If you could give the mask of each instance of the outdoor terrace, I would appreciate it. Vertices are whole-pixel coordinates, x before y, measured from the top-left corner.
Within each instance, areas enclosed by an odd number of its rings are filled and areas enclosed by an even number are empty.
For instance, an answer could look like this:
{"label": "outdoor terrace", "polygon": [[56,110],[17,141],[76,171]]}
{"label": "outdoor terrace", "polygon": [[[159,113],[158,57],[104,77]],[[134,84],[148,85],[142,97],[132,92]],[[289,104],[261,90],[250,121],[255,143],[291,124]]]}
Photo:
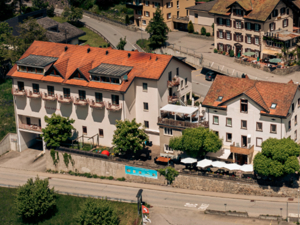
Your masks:
{"label": "outdoor terrace", "polygon": [[86,99],[84,99],[76,98],[74,102],[74,105],[83,106],[85,106],[89,104],[89,101]]}
{"label": "outdoor terrace", "polygon": [[172,104],[176,103],[179,99],[179,97],[175,95],[171,96],[168,96],[168,103],[171,104]]}
{"label": "outdoor terrace", "polygon": [[46,101],[56,101],[57,99],[57,95],[51,94],[53,95],[48,95],[47,93],[43,93],[42,95],[42,99]]}
{"label": "outdoor terrace", "polygon": [[57,98],[58,102],[63,103],[67,103],[68,104],[73,102],[73,98],[69,96],[65,96],[61,95]]}
{"label": "outdoor terrace", "polygon": [[169,88],[174,86],[178,86],[180,83],[180,79],[178,78],[173,78],[172,81],[167,81],[167,84]]}
{"label": "outdoor terrace", "polygon": [[27,91],[27,97],[32,98],[41,98],[41,93],[37,91]]}
{"label": "outdoor terrace", "polygon": [[25,90],[21,90],[12,88],[12,94],[15,96],[26,96],[26,91]]}
{"label": "outdoor terrace", "polygon": [[247,147],[240,147],[236,145],[235,144],[234,142],[233,145],[230,146],[230,152],[233,153],[245,155],[249,155],[253,153],[254,151],[254,145]]}

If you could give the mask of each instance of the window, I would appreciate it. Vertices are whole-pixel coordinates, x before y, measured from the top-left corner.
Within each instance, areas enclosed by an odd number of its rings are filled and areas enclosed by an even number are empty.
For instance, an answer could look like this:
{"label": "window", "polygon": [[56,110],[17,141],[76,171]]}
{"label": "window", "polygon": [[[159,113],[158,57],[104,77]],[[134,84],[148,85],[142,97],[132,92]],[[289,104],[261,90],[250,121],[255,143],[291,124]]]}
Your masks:
{"label": "window", "polygon": [[70,98],[70,89],[68,88],[63,88],[64,99],[65,98]]}
{"label": "window", "polygon": [[258,45],[259,45],[259,37],[255,37],[255,44]]}
{"label": "window", "polygon": [[185,86],[189,85],[188,84],[188,78],[185,78]]}
{"label": "window", "polygon": [[144,111],[148,111],[149,110],[148,105],[149,104],[145,102],[143,103]]}
{"label": "window", "polygon": [[237,15],[242,16],[242,10],[240,9],[235,9],[236,16]]}
{"label": "window", "polygon": [[165,144],[164,147],[164,151],[167,153],[172,153],[173,151],[173,149],[169,147],[170,146]]}
{"label": "window", "polygon": [[87,127],[85,126],[83,126],[82,129],[83,134],[87,134]]}
{"label": "window", "polygon": [[179,76],[179,67],[177,67],[176,70],[176,75]]}
{"label": "window", "polygon": [[222,101],[223,97],[224,96],[218,96],[217,101]]}
{"label": "window", "polygon": [[168,13],[167,15],[167,19],[171,19],[171,13]]}
{"label": "window", "polygon": [[283,27],[287,27],[288,25],[288,19],[284,19],[286,20],[283,20]]}
{"label": "window", "polygon": [[103,77],[101,77],[101,82],[106,82],[110,83],[110,78],[106,77],[101,76]]}
{"label": "window", "polygon": [[149,1],[145,1],[145,6],[149,6]]}
{"label": "window", "polygon": [[259,31],[260,29],[260,25],[259,24],[255,24],[255,31]]}
{"label": "window", "polygon": [[136,10],[138,15],[142,15],[142,10]]}
{"label": "window", "polygon": [[247,22],[246,24],[246,28],[247,30],[251,30],[251,23]]}
{"label": "window", "polygon": [[48,92],[48,96],[54,96],[54,86],[47,86]]}
{"label": "window", "polygon": [[146,11],[145,14],[146,17],[149,17],[150,15],[148,11]]}
{"label": "window", "polygon": [[103,129],[99,129],[99,137],[104,137],[104,134]]}
{"label": "window", "polygon": [[230,133],[226,133],[226,142],[232,142],[232,134]]}
{"label": "window", "polygon": [[97,93],[96,91],[95,96],[96,103],[98,103],[103,102],[103,98],[102,93]]}
{"label": "window", "polygon": [[243,41],[242,36],[242,34],[238,33],[236,33],[236,41],[238,42],[242,42]]}
{"label": "window", "polygon": [[142,20],[142,24],[145,25],[146,25],[146,20]]}
{"label": "window", "polygon": [[286,48],[290,48],[290,41],[286,41],[285,44]]}
{"label": "window", "polygon": [[177,7],[179,10],[179,1],[177,1]]}
{"label": "window", "polygon": [[31,121],[30,117],[26,117],[26,123],[27,125],[31,125]]}
{"label": "window", "polygon": [[164,128],[164,134],[167,135],[174,135],[172,133],[172,129],[170,128]]}
{"label": "window", "polygon": [[219,32],[219,38],[223,38],[223,31],[221,29]]}
{"label": "window", "polygon": [[231,38],[230,32],[226,32],[226,39],[228,40],[232,39]]}
{"label": "window", "polygon": [[278,15],[278,10],[276,8],[274,11],[273,9],[272,15],[273,17],[277,17]]}
{"label": "window", "polygon": [[294,133],[294,141],[298,140],[297,139],[297,130],[295,130]]}
{"label": "window", "polygon": [[149,128],[149,121],[144,121],[144,124],[145,128]]}
{"label": "window", "polygon": [[196,12],[195,14],[195,18],[198,18],[198,14]]}
{"label": "window", "polygon": [[79,90],[79,99],[82,100],[86,100],[86,92],[81,90]]}
{"label": "window", "polygon": [[270,108],[273,109],[275,109],[277,105],[278,104],[272,103]]}
{"label": "window", "polygon": [[263,140],[262,138],[256,138],[256,147],[261,147]]}
{"label": "window", "polygon": [[96,76],[92,75],[92,80],[95,81],[100,81],[100,77],[98,76]]}
{"label": "window", "polygon": [[294,103],[292,103],[292,112],[294,112]]}
{"label": "window", "polygon": [[169,8],[171,8],[171,2],[167,2],[169,3],[166,3],[166,7]]}
{"label": "window", "polygon": [[231,127],[232,127],[232,118],[226,118],[226,126]]}
{"label": "window", "polygon": [[241,26],[242,22],[240,21],[236,21],[236,27],[237,29],[241,29]]}
{"label": "window", "polygon": [[20,91],[24,91],[24,82],[19,81],[17,82],[18,86],[18,90]]}
{"label": "window", "polygon": [[291,130],[291,120],[289,120],[288,125],[288,131]]}
{"label": "window", "polygon": [[219,125],[219,117],[217,116],[213,116],[213,124],[218,125]]}
{"label": "window", "polygon": [[171,81],[172,81],[172,72],[171,70],[168,74],[168,80]]}
{"label": "window", "polygon": [[247,43],[251,44],[252,43],[251,36],[247,36]]}
{"label": "window", "polygon": [[244,99],[241,99],[240,111],[244,113],[248,113],[248,100]]}
{"label": "window", "polygon": [[19,71],[23,72],[27,72],[26,67],[22,66],[19,66]]}
{"label": "window", "polygon": [[287,15],[289,15],[289,8],[287,8],[286,11]]}
{"label": "window", "polygon": [[285,8],[281,8],[280,11],[281,15],[285,14],[286,9]]}
{"label": "window", "polygon": [[119,96],[117,95],[113,95],[111,96],[112,100],[112,104],[115,105],[119,105]]}
{"label": "window", "polygon": [[223,25],[223,19],[222,18],[217,18],[217,21],[219,19],[219,25]]}
{"label": "window", "polygon": [[39,93],[39,84],[35,84],[33,83],[32,85],[33,89],[33,93]]}
{"label": "window", "polygon": [[36,68],[36,73],[41,74],[43,74],[44,70],[40,68]]}
{"label": "window", "polygon": [[275,23],[271,23],[270,26],[270,30],[273,31],[275,30]]}
{"label": "window", "polygon": [[277,125],[273,124],[271,124],[270,129],[270,133],[277,133]]}
{"label": "window", "polygon": [[297,125],[297,115],[295,115],[294,120],[294,125]]}
{"label": "window", "polygon": [[229,27],[230,27],[230,19],[226,19],[226,26]]}
{"label": "window", "polygon": [[160,3],[156,2],[154,2],[154,6],[155,8],[160,7]]}
{"label": "window", "polygon": [[220,43],[219,46],[219,50],[222,51],[223,51],[223,44]]}
{"label": "window", "polygon": [[247,129],[247,121],[243,120],[241,120],[241,129]]}
{"label": "window", "polygon": [[217,136],[219,137],[219,132],[218,131],[214,131]]}
{"label": "window", "polygon": [[261,122],[257,122],[256,125],[256,131],[263,131],[263,126]]}
{"label": "window", "polygon": [[148,90],[148,86],[147,83],[143,83],[143,91],[147,91]]}

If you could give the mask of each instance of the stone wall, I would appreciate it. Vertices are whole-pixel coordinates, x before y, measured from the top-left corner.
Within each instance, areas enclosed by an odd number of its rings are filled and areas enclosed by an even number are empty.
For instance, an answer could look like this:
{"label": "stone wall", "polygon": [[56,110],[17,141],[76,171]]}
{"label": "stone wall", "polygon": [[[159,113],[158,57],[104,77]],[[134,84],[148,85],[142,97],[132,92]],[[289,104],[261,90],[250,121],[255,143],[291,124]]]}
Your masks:
{"label": "stone wall", "polygon": [[18,151],[17,138],[17,134],[12,133],[8,133],[0,142],[0,156],[5,153],[9,151]]}

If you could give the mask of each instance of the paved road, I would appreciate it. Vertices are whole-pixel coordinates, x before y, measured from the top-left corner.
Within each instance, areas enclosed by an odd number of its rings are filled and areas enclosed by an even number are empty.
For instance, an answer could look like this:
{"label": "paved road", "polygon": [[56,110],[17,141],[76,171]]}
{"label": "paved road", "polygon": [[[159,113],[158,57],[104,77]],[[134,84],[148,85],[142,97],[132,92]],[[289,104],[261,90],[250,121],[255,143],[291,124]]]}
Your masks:
{"label": "paved road", "polygon": [[[225,209],[224,204],[227,204],[226,210],[247,211],[252,216],[256,216],[260,214],[279,215],[281,214],[280,208],[282,208],[283,215],[286,215],[286,203],[283,199],[279,199],[281,202],[256,201],[252,202],[250,200],[219,197],[215,197],[178,193],[174,194],[174,188],[165,188],[166,191],[162,191],[150,189],[151,185],[147,189],[147,185],[138,185],[135,187],[128,187],[127,183],[123,183],[125,186],[113,185],[107,183],[101,183],[101,180],[97,181],[99,183],[86,182],[79,180],[67,180],[74,178],[66,175],[61,175],[61,178],[58,178],[53,175],[38,172],[11,170],[0,168],[0,184],[13,185],[20,185],[25,183],[29,177],[34,177],[38,174],[40,178],[52,177],[50,180],[50,185],[55,187],[56,190],[66,192],[81,194],[96,195],[106,197],[119,198],[131,200],[136,200],[135,196],[140,186],[143,186],[143,200],[149,203],[155,207],[164,207],[178,209],[183,209],[202,212],[206,209],[223,210]],[[297,213],[297,203],[289,203],[289,213]],[[82,180],[87,180],[83,178]]]}
{"label": "paved road", "polygon": [[201,73],[202,68],[198,70],[192,72],[192,80],[193,84],[192,88],[193,92],[203,97],[205,97],[212,83],[212,81],[209,81],[205,80],[205,75]]}

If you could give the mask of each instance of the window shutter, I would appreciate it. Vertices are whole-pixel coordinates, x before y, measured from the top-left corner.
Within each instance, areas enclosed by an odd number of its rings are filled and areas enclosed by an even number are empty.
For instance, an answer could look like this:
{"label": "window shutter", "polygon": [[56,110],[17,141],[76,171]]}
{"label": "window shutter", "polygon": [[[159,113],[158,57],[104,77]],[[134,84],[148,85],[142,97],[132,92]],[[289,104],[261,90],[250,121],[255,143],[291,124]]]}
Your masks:
{"label": "window shutter", "polygon": [[232,40],[232,33],[230,33],[230,40]]}
{"label": "window shutter", "polygon": [[244,25],[243,21],[242,23],[241,21],[241,29],[243,29]]}
{"label": "window shutter", "polygon": [[273,22],[274,26],[274,30],[276,30],[276,24],[274,23]]}
{"label": "window shutter", "polygon": [[217,31],[217,38],[219,38],[219,31]]}
{"label": "window shutter", "polygon": [[232,27],[232,21],[230,19],[230,27]]}
{"label": "window shutter", "polygon": [[269,26],[270,31],[271,31],[271,27],[272,23],[270,23]]}
{"label": "window shutter", "polygon": [[234,41],[236,41],[236,34],[234,34]]}
{"label": "window shutter", "polygon": [[171,7],[173,7],[173,2],[171,2]]}
{"label": "window shutter", "polygon": [[284,29],[284,21],[286,20],[283,20],[282,22],[282,26]]}
{"label": "window shutter", "polygon": [[217,50],[221,49],[220,48],[219,45],[220,45],[218,42],[217,46]]}
{"label": "window shutter", "polygon": [[241,42],[243,42],[243,35],[241,35]]}
{"label": "window shutter", "polygon": [[245,35],[245,43],[249,43],[247,41],[248,37],[249,36]]}
{"label": "window shutter", "polygon": [[227,52],[227,45],[225,45],[224,48],[225,52]]}
{"label": "window shutter", "polygon": [[287,28],[289,25],[289,19],[285,19],[287,20]]}
{"label": "window shutter", "polygon": [[233,27],[236,28],[236,21],[234,19],[233,23]]}

